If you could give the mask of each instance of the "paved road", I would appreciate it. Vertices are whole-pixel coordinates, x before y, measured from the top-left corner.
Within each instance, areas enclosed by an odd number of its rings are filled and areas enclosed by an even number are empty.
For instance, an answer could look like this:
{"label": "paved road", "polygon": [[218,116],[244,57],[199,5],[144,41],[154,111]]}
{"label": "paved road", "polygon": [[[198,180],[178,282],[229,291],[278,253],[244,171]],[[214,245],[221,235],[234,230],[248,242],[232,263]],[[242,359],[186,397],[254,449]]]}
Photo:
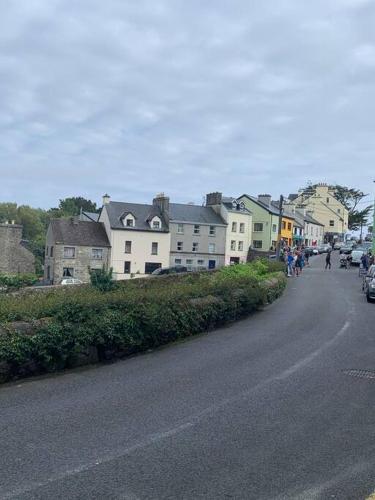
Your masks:
{"label": "paved road", "polygon": [[339,270],[335,255],[331,272],[323,270],[324,257],[315,257],[302,277],[290,279],[285,296],[264,311],[234,325],[161,350],[118,363],[0,387],[0,498],[41,499],[257,499],[362,499],[375,488],[375,379],[351,377],[342,370],[357,369],[375,370],[375,304],[367,304],[361,292],[357,270]]}

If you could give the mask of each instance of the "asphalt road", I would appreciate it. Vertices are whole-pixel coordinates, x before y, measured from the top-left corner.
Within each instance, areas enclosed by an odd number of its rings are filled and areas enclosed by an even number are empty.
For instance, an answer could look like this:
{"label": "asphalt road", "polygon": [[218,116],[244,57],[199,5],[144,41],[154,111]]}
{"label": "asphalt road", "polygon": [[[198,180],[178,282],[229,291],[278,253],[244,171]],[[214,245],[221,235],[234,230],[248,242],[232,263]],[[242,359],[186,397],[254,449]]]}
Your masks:
{"label": "asphalt road", "polygon": [[361,292],[357,269],[339,270],[335,254],[332,271],[323,271],[324,256],[311,259],[311,266],[299,278],[290,278],[286,294],[273,305],[245,320],[224,328],[157,351],[112,364],[0,387],[0,498],[39,499],[257,499],[324,499],[361,500],[375,489],[375,379],[350,376],[345,370],[375,370],[375,304],[368,304]]}

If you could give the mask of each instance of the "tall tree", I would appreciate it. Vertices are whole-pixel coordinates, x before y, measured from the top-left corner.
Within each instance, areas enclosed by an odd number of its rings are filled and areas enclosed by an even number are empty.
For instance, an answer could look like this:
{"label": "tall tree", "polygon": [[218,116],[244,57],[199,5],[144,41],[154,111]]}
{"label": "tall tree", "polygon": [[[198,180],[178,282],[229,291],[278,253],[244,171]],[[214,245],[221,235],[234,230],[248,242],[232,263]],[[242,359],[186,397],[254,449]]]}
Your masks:
{"label": "tall tree", "polygon": [[90,200],[82,197],[70,197],[59,200],[59,205],[58,209],[51,209],[58,211],[59,215],[64,217],[70,216],[79,215],[81,210],[91,212],[96,212],[97,208],[96,204]]}
{"label": "tall tree", "polygon": [[351,230],[358,230],[361,226],[365,226],[372,211],[373,205],[368,205],[362,209],[359,209],[358,206],[367,195],[360,190],[339,185],[331,186],[335,193],[335,197],[346,207],[349,213],[348,218],[348,228]]}

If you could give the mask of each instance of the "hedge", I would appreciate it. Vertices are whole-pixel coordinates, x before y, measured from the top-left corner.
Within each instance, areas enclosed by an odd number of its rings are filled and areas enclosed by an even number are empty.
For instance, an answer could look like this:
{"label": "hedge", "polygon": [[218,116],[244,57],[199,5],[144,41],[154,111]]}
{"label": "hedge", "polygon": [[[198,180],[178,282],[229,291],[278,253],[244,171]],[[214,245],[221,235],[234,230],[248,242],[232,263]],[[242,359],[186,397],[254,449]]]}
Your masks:
{"label": "hedge", "polygon": [[155,348],[161,345],[212,329],[245,316],[280,296],[286,285],[285,275],[281,272],[275,272],[271,264],[264,262],[222,268],[216,272],[206,272],[135,280],[119,284],[116,290],[102,293],[89,286],[56,290],[43,294],[37,293],[23,297],[7,297],[0,299],[0,382],[32,374],[54,371],[93,362],[112,359]]}
{"label": "hedge", "polygon": [[23,287],[30,286],[36,283],[38,280],[37,275],[29,273],[19,274],[6,274],[0,273],[0,288],[2,291],[13,290],[19,289]]}

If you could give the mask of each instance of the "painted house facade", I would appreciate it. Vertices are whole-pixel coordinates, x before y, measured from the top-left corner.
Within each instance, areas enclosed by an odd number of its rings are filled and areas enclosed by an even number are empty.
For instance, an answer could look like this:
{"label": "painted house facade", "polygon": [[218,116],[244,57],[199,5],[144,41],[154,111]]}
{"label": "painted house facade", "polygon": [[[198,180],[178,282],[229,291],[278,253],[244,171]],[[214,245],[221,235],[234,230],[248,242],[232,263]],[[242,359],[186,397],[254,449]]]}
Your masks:
{"label": "painted house facade", "polygon": [[331,242],[339,239],[343,239],[345,234],[348,230],[348,210],[340,201],[335,198],[334,190],[326,184],[322,183],[313,187],[302,190],[296,195],[290,195],[286,202],[290,208],[295,208],[308,211],[312,218],[324,226],[324,237],[326,241]]}
{"label": "painted house facade", "polygon": [[103,205],[100,213],[99,220],[104,225],[111,248],[110,257],[110,265],[113,269],[114,278],[119,280],[145,276],[150,274],[157,268],[169,266],[170,258],[171,234],[170,236],[168,215],[169,209],[169,199],[163,195],[158,195],[151,205],[111,201],[107,194],[103,199]]}
{"label": "painted house facade", "polygon": [[279,215],[279,209],[272,204],[272,200],[270,195],[259,195],[256,197],[245,194],[238,198],[238,200],[243,202],[245,206],[252,214],[252,223],[251,246],[254,250],[267,252],[276,250],[278,237]]}
{"label": "painted house facade", "polygon": [[89,269],[101,269],[103,266],[108,267],[110,251],[110,244],[104,227],[101,223],[79,220],[79,217],[74,217],[67,219],[51,219],[47,233],[45,250],[44,273],[44,279],[52,284],[59,284],[63,278],[76,278],[84,282],[89,282],[90,278],[89,273]]}
{"label": "painted house facade", "polygon": [[248,210],[243,202],[231,197],[223,197],[222,193],[215,192],[206,195],[206,206],[211,208],[222,217],[226,224],[225,243],[225,259],[224,264],[227,265],[246,262],[251,244],[252,226],[252,213]]}
{"label": "painted house facade", "polygon": [[169,203],[169,228],[171,237],[170,256],[170,266],[182,265],[187,267],[189,270],[198,269],[213,269],[225,265],[225,242],[227,225],[223,218],[210,207],[206,206],[200,206],[189,204],[183,204]]}

